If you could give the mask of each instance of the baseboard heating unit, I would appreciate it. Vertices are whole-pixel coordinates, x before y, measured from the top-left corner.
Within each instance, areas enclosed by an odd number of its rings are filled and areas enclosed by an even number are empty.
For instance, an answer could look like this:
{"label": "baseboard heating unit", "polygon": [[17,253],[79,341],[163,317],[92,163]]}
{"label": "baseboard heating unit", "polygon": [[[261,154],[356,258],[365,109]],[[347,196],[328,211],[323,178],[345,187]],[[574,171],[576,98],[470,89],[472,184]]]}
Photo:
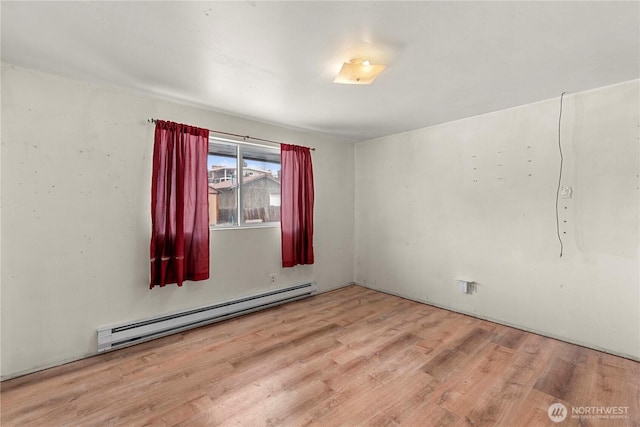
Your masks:
{"label": "baseboard heating unit", "polygon": [[98,352],[117,349],[212,323],[308,297],[317,293],[317,282],[309,282],[225,302],[164,315],[152,318],[114,326],[97,328]]}

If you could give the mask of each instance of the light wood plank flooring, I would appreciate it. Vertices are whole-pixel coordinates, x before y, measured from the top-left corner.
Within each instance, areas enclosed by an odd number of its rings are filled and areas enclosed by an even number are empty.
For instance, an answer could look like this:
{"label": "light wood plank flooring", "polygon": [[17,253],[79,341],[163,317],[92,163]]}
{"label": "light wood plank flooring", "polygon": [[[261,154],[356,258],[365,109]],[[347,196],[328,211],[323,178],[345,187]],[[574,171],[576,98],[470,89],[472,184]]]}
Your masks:
{"label": "light wood plank flooring", "polygon": [[[359,287],[351,286],[301,301],[3,382],[1,394],[1,426],[30,426],[155,425],[304,426],[640,426],[640,363]],[[586,414],[572,419],[572,407],[626,407],[626,418],[607,418]],[[562,402],[570,413],[562,423],[552,423],[547,414],[550,404]]]}

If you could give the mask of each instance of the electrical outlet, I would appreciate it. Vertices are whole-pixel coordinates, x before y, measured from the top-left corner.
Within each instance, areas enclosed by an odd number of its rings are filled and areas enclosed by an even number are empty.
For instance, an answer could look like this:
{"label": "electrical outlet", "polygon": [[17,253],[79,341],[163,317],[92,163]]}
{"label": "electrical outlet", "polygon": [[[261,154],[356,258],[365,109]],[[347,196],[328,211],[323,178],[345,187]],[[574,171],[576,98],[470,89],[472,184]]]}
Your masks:
{"label": "electrical outlet", "polygon": [[458,281],[459,287],[459,292],[466,294],[469,294],[470,292],[470,285],[469,287],[470,282],[465,280],[460,280]]}
{"label": "electrical outlet", "polygon": [[270,285],[271,287],[275,287],[276,283],[276,274],[270,274]]}
{"label": "electrical outlet", "polygon": [[458,280],[458,284],[459,290],[462,293],[467,294],[471,294],[477,291],[476,284],[475,282],[466,280]]}

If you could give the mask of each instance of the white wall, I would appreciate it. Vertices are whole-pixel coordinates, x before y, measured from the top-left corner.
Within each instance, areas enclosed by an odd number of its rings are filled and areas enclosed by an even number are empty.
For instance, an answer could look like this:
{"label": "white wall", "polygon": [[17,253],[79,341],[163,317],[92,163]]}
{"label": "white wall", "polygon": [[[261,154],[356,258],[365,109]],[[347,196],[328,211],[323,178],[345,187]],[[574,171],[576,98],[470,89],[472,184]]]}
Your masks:
{"label": "white wall", "polygon": [[[309,279],[317,280],[321,292],[350,283],[353,277],[354,145],[311,133],[305,133],[194,108],[120,90],[107,88],[2,64],[2,292],[1,335],[2,379],[96,353],[96,327],[206,304],[270,289],[269,275],[276,272],[278,285],[286,285]],[[313,155],[316,191],[315,228],[316,265],[281,269],[279,228],[212,231],[212,270],[211,280],[149,290],[150,178],[154,127],[145,121],[149,116],[204,127],[316,147]]]}
{"label": "white wall", "polygon": [[[356,281],[366,286],[519,327],[632,358],[640,359],[639,206],[639,166],[640,80],[582,93],[565,95],[562,125],[562,144],[565,157],[563,185],[573,187],[573,199],[561,199],[559,214],[565,254],[560,258],[556,233],[555,200],[559,169],[558,134],[559,98],[485,115],[356,144]],[[477,292],[471,295],[460,294],[456,282],[457,278],[477,281]]]}

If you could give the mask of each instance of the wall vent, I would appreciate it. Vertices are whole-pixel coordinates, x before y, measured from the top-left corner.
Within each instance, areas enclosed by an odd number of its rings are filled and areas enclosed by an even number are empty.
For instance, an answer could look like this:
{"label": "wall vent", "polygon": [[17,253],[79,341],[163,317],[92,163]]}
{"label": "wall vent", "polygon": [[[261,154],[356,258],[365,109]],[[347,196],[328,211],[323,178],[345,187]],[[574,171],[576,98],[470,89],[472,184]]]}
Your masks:
{"label": "wall vent", "polygon": [[308,297],[317,293],[317,282],[309,282],[246,297],[235,300],[197,308],[114,326],[97,328],[98,352],[117,349],[212,323]]}

